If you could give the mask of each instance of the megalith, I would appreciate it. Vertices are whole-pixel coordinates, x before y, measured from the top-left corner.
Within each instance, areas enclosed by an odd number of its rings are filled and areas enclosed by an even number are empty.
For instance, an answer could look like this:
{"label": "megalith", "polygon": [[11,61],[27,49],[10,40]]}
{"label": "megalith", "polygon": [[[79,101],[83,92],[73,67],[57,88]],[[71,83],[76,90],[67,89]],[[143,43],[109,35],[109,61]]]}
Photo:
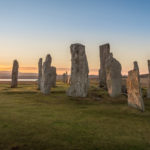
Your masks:
{"label": "megalith", "polygon": [[133,65],[134,63],[134,70],[137,70],[139,73],[139,69],[138,62],[136,61],[134,61]]}
{"label": "megalith", "polygon": [[42,73],[42,58],[40,58],[38,64],[38,89],[39,91],[41,87]]}
{"label": "megalith", "polygon": [[44,63],[43,62],[42,70],[42,74],[41,85],[40,89],[41,87],[41,92],[44,94],[49,94],[50,92],[51,86],[52,88],[51,81],[51,75],[52,77],[51,72],[51,65],[52,59],[50,54],[49,53],[46,57],[46,59]]}
{"label": "megalith", "polygon": [[150,100],[150,60],[148,60],[148,85],[147,94],[147,98],[149,98]]}
{"label": "megalith", "polygon": [[63,77],[63,83],[67,83],[68,81],[68,73],[66,72],[67,73],[63,73],[62,79]]}
{"label": "megalith", "polygon": [[67,84],[70,85],[71,83],[71,78],[68,74]]}
{"label": "megalith", "polygon": [[56,67],[51,67],[50,71],[51,69],[50,73],[51,71],[51,83],[52,87],[56,87],[56,79],[57,75],[56,71]]}
{"label": "megalith", "polygon": [[12,70],[12,75],[11,88],[16,88],[18,84],[18,74],[19,64],[17,60],[14,60]]}
{"label": "megalith", "polygon": [[71,65],[71,80],[70,87],[67,92],[68,97],[69,96],[76,97],[86,97],[88,94],[89,81],[88,76],[89,70],[87,58],[85,50],[85,46],[81,44],[72,44],[70,48],[71,54],[71,60],[72,64]]}
{"label": "megalith", "polygon": [[104,88],[108,87],[106,85],[106,77],[105,64],[106,60],[109,56],[110,52],[110,46],[107,42],[107,44],[101,45],[100,48],[100,63],[99,78],[99,86],[103,88]]}
{"label": "megalith", "polygon": [[120,63],[114,58],[113,57],[111,53],[108,58],[107,57],[105,64],[106,62],[105,66],[106,76],[106,80],[107,88],[108,92],[111,97],[116,97],[120,95],[121,94],[122,84],[122,77],[121,72],[122,68]]}
{"label": "megalith", "polygon": [[141,87],[140,83],[139,74],[138,70],[132,70],[128,72],[127,84],[128,100],[128,105],[133,107],[142,111],[144,111],[145,107],[144,109],[144,104],[142,96]]}

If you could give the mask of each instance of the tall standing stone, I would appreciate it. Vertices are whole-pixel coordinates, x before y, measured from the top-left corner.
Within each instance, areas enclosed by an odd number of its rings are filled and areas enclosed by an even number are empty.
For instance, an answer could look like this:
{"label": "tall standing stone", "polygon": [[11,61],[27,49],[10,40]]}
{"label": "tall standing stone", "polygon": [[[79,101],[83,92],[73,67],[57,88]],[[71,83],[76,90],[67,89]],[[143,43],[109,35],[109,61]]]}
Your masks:
{"label": "tall standing stone", "polygon": [[49,94],[50,92],[51,86],[52,88],[51,81],[51,75],[52,77],[51,70],[51,65],[52,59],[50,55],[48,54],[46,57],[46,59],[44,63],[43,62],[42,73],[41,88],[41,92],[44,94]]}
{"label": "tall standing stone", "polygon": [[12,73],[12,77],[11,88],[16,88],[18,84],[18,73],[19,65],[17,60],[14,60],[13,64]]}
{"label": "tall standing stone", "polygon": [[88,63],[85,51],[85,46],[80,44],[72,44],[70,48],[71,50],[71,54],[72,60],[71,58],[72,63],[71,70],[71,83],[70,87],[67,92],[68,97],[69,96],[76,97],[86,97],[88,93],[89,82],[88,75],[89,72]]}
{"label": "tall standing stone", "polygon": [[147,98],[149,98],[150,100],[150,60],[148,60],[148,73],[149,71],[148,76],[148,85],[147,94]]}
{"label": "tall standing stone", "polygon": [[38,64],[38,89],[39,91],[41,87],[42,73],[42,58],[40,58]]}
{"label": "tall standing stone", "polygon": [[134,61],[133,65],[134,63],[134,70],[137,70],[139,73],[139,69],[138,62],[136,61]]}
{"label": "tall standing stone", "polygon": [[121,72],[122,68],[120,63],[114,58],[113,57],[111,53],[110,55],[106,60],[105,68],[106,74],[106,80],[108,92],[111,97],[116,97],[120,95],[121,94],[122,78]]}
{"label": "tall standing stone", "polygon": [[104,88],[108,87],[106,85],[106,77],[105,64],[106,60],[109,56],[110,52],[110,45],[108,44],[103,44],[105,45],[101,45],[100,48],[100,63],[99,78],[99,86],[103,88]]}
{"label": "tall standing stone", "polygon": [[129,71],[128,74],[127,83],[128,99],[128,105],[138,109],[142,111],[144,111],[145,107],[144,109],[144,104],[142,96],[141,87],[140,83],[139,74],[138,70],[131,70],[133,71]]}
{"label": "tall standing stone", "polygon": [[148,71],[150,75],[150,60],[148,60]]}
{"label": "tall standing stone", "polygon": [[57,75],[56,71],[56,67],[51,67],[51,83],[52,87],[56,87],[56,79]]}

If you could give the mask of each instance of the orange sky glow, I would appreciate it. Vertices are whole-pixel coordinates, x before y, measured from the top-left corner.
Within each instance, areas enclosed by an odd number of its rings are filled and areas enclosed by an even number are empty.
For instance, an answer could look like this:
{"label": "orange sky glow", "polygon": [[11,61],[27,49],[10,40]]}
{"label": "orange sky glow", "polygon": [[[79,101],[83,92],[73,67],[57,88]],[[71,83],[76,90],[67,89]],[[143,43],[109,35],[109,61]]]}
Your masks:
{"label": "orange sky glow", "polygon": [[[38,73],[38,69],[36,66],[28,67],[24,67],[26,66],[22,67],[19,67],[19,72],[26,73]],[[62,75],[64,72],[68,72],[69,75],[70,73],[70,69],[68,68],[57,68],[57,73],[58,75]],[[8,66],[0,65],[0,71],[11,71],[12,70],[11,66]],[[89,75],[98,75],[98,69],[90,69]],[[122,75],[127,75],[128,70],[127,72],[127,70],[123,70],[122,73]],[[141,74],[146,74],[147,72],[142,71]]]}
{"label": "orange sky glow", "polygon": [[[34,67],[19,67],[19,72],[26,73],[38,73],[38,68],[33,66]],[[70,69],[68,68],[57,68],[57,74],[60,75],[67,71],[70,75]],[[11,71],[12,70],[11,66],[4,66],[0,65],[0,71]],[[89,74],[92,75],[98,75],[98,69],[91,69]]]}

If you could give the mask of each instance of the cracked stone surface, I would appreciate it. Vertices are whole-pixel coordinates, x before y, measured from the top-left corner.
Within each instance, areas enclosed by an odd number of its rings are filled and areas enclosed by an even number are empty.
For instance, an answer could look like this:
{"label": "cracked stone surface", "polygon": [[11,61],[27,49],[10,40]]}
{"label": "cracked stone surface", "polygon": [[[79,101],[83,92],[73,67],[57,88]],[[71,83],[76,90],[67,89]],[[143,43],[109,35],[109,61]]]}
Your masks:
{"label": "cracked stone surface", "polygon": [[107,58],[105,66],[106,74],[106,78],[107,88],[108,92],[111,97],[116,97],[120,95],[121,94],[122,84],[122,77],[121,72],[122,68],[120,63],[114,58],[113,57],[111,53],[110,56]]}
{"label": "cracked stone surface", "polygon": [[72,44],[70,48],[71,52],[71,61],[72,65],[71,66],[71,79],[70,87],[67,92],[68,97],[69,96],[76,97],[86,97],[88,95],[89,81],[88,76],[89,70],[88,63],[85,51],[85,46],[81,44]]}
{"label": "cracked stone surface", "polygon": [[46,57],[46,59],[44,63],[43,62],[42,70],[42,74],[41,85],[41,89],[40,89],[43,94],[49,94],[50,92],[51,86],[52,88],[51,81],[51,75],[52,77],[51,69],[51,65],[52,59],[50,54],[49,53]]}
{"label": "cracked stone surface", "polygon": [[141,87],[140,83],[139,74],[138,70],[132,70],[128,72],[127,84],[128,98],[128,105],[135,108],[140,110],[143,111],[145,110],[144,105],[143,99],[142,96]]}
{"label": "cracked stone surface", "polygon": [[42,58],[40,58],[38,64],[38,90],[42,89],[41,88],[41,84],[42,76]]}
{"label": "cracked stone surface", "polygon": [[11,88],[16,88],[18,84],[18,74],[19,64],[17,60],[14,60],[13,64],[12,73],[12,77]]}

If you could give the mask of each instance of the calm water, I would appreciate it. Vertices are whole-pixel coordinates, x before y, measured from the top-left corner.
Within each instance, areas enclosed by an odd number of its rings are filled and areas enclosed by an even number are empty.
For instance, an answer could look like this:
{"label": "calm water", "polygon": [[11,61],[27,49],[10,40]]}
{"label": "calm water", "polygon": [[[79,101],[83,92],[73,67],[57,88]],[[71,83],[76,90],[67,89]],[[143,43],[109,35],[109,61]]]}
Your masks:
{"label": "calm water", "polygon": [[[22,81],[26,82],[33,81],[37,81],[37,79],[18,79],[18,81]],[[7,81],[8,82],[12,80],[10,79],[0,79],[0,81]]]}

